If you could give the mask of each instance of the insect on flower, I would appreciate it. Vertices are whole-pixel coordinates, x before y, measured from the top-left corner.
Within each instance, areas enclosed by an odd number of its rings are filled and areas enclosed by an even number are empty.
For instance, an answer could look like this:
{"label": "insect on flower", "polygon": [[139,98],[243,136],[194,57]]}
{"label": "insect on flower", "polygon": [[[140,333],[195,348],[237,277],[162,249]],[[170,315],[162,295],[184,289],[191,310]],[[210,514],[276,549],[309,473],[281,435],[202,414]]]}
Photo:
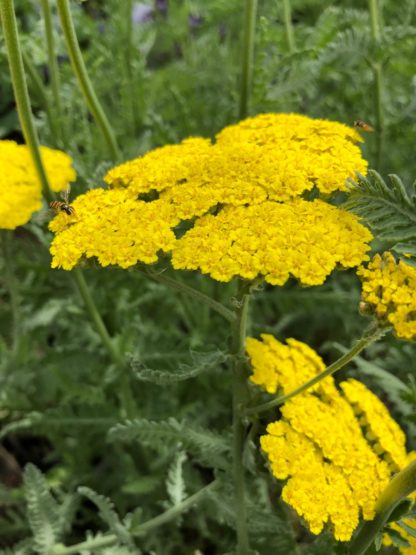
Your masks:
{"label": "insect on flower", "polygon": [[61,201],[55,200],[51,202],[49,206],[57,212],[61,211],[65,212],[68,216],[75,215],[75,209],[70,205],[69,201],[70,185],[68,185],[66,189],[59,194],[63,200]]}
{"label": "insect on flower", "polygon": [[355,120],[353,124],[354,126],[355,127],[361,129],[362,131],[369,132],[374,132],[375,130],[372,126],[361,120]]}

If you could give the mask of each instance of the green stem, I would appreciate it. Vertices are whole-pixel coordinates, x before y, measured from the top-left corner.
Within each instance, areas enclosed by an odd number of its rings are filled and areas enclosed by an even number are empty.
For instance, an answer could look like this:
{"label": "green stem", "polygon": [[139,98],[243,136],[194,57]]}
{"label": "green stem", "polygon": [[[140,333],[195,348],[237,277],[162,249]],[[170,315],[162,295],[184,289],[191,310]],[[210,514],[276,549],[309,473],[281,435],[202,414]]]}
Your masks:
{"label": "green stem", "polygon": [[208,306],[226,319],[231,322],[235,321],[236,317],[233,311],[228,309],[221,303],[202,292],[176,280],[167,276],[162,273],[156,273],[146,268],[139,268],[139,271],[147,277],[157,282],[165,285],[174,290],[192,297],[202,302]]}
{"label": "green stem", "polygon": [[38,100],[45,111],[48,120],[51,133],[57,140],[59,137],[58,129],[56,127],[56,121],[51,109],[47,93],[38,71],[35,68],[30,58],[23,49],[22,54],[23,61],[31,83],[31,87],[35,96]]}
{"label": "green stem", "polygon": [[244,22],[242,48],[240,86],[239,119],[246,118],[249,112],[251,92],[252,88],[253,68],[255,33],[257,6],[257,0],[245,0]]}
{"label": "green stem", "polygon": [[63,113],[61,100],[59,71],[55,51],[53,30],[52,15],[49,0],[41,0],[44,22],[48,56],[48,64],[49,68],[54,106],[53,114],[55,114],[54,121],[54,126],[57,130],[60,141],[65,145],[62,121],[63,123]]}
{"label": "green stem", "polygon": [[291,7],[290,0],[283,0],[283,13],[285,33],[287,42],[288,50],[291,55],[296,49],[292,20],[291,11]]}
{"label": "green stem", "polygon": [[352,555],[363,555],[371,545],[378,533],[380,533],[387,520],[399,503],[409,495],[416,490],[416,461],[413,461],[404,469],[394,476],[382,493],[377,502],[375,508],[375,516],[373,520],[363,523],[356,536],[354,537],[349,546],[349,553]]}
{"label": "green stem", "polygon": [[46,200],[51,201],[53,197],[50,190],[47,176],[42,161],[39,148],[39,142],[36,130],[33,121],[26,79],[19,40],[17,25],[13,0],[0,0],[0,12],[5,44],[7,53],[15,99],[20,123],[25,141],[30,151],[36,171],[38,175],[42,188],[43,194]]}
{"label": "green stem", "polygon": [[245,347],[250,291],[244,282],[239,282],[239,289],[236,301],[236,321],[232,323],[232,350],[231,361],[233,377],[233,476],[235,495],[235,505],[237,540],[237,555],[246,555],[250,552],[247,528],[247,517],[245,487],[245,473],[243,459],[246,434],[246,427],[243,417],[248,398],[247,375],[247,364],[245,354]]}
{"label": "green stem", "polygon": [[120,354],[116,349],[105,325],[94,301],[81,270],[75,269],[70,273],[76,285],[83,300],[88,313],[95,326],[96,329],[101,338],[102,342],[114,363],[118,365],[122,360]]}
{"label": "green stem", "polygon": [[371,330],[366,334],[346,353],[324,370],[308,381],[291,392],[285,395],[283,395],[263,404],[246,409],[245,414],[250,415],[257,414],[269,410],[282,404],[294,397],[304,392],[314,385],[318,383],[322,380],[331,375],[345,366],[358,354],[366,347],[380,338],[388,331],[388,328],[377,328]]}
{"label": "green stem", "polygon": [[[134,528],[129,532],[134,536],[140,536],[156,528],[173,520],[191,508],[201,502],[208,492],[216,486],[217,482],[213,481],[208,485],[203,488],[174,507]],[[94,551],[100,548],[113,546],[119,542],[118,538],[114,535],[109,535],[85,541],[68,547],[61,545],[56,545],[50,550],[50,555],[71,555],[80,553],[82,551]]]}
{"label": "green stem", "polygon": [[101,339],[103,344],[114,364],[119,367],[121,372],[120,381],[118,392],[120,403],[121,417],[126,418],[134,418],[136,415],[136,405],[131,390],[129,376],[123,366],[123,357],[115,347],[112,339],[109,334],[91,294],[90,290],[80,269],[75,269],[70,273],[84,302],[87,311]]}
{"label": "green stem", "polygon": [[[384,119],[384,84],[382,62],[378,60],[371,62],[373,74],[375,120],[377,133],[376,140],[375,165],[376,169],[380,172],[383,150],[385,128]],[[373,48],[375,50],[379,49],[381,38],[381,17],[379,0],[368,0],[368,4],[370,15],[371,32]]]}
{"label": "green stem", "polygon": [[129,94],[131,105],[132,125],[134,135],[137,131],[139,126],[138,121],[138,113],[136,92],[135,87],[133,63],[134,52],[133,31],[133,21],[132,14],[134,2],[133,0],[126,0],[126,46],[125,50],[126,62],[126,67],[129,84]]}
{"label": "green stem", "polygon": [[19,299],[18,284],[13,269],[14,258],[11,243],[13,236],[13,232],[9,230],[2,230],[3,261],[4,265],[4,281],[8,291],[10,302],[12,318],[11,333],[11,343],[13,352],[16,354],[19,348],[21,333],[20,304]]}
{"label": "green stem", "polygon": [[94,118],[102,133],[113,161],[114,163],[119,157],[119,152],[114,133],[102,107],[97,97],[87,72],[78,42],[75,31],[68,0],[57,0],[57,6],[64,36],[68,52],[73,70],[77,78],[80,89],[83,95],[88,108]]}

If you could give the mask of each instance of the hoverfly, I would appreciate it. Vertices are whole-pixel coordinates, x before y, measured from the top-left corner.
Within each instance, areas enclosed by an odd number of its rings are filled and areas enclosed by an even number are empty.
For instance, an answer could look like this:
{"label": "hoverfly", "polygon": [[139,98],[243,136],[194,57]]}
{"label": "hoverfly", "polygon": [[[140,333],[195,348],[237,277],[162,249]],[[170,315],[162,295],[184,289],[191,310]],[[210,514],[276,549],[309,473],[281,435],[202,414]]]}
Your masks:
{"label": "hoverfly", "polygon": [[68,216],[75,215],[75,209],[70,205],[69,200],[70,187],[69,183],[66,189],[59,194],[63,201],[54,200],[50,202],[49,206],[57,212],[61,211],[65,212]]}
{"label": "hoverfly", "polygon": [[353,124],[354,126],[354,127],[358,128],[363,131],[368,132],[374,132],[375,130],[372,126],[361,120],[355,120]]}

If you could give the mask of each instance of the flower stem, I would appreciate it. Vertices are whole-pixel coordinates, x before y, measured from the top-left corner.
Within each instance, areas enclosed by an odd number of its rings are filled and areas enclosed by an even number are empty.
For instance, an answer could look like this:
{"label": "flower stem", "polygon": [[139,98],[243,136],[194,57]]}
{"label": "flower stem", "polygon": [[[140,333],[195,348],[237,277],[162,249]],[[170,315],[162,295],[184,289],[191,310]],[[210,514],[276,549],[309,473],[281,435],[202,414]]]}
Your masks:
{"label": "flower stem", "polygon": [[52,200],[52,195],[50,190],[47,176],[42,161],[39,148],[39,142],[36,130],[33,121],[26,79],[19,40],[17,25],[13,0],[0,0],[0,12],[4,38],[10,70],[15,99],[20,123],[26,144],[30,150],[34,165],[40,181],[42,188],[43,195],[48,201]]}
{"label": "flower stem", "polygon": [[67,48],[73,70],[77,78],[80,89],[83,95],[88,108],[94,118],[102,133],[113,161],[114,163],[119,157],[119,152],[118,147],[113,130],[97,97],[87,72],[76,35],[68,0],[57,0],[57,7]]}
{"label": "flower stem", "polygon": [[283,0],[283,13],[285,33],[287,42],[288,51],[291,55],[296,49],[293,26],[292,21],[290,0]]}
{"label": "flower stem", "polygon": [[236,317],[235,313],[227,308],[221,303],[202,292],[161,273],[157,273],[145,268],[139,268],[139,271],[151,279],[159,283],[166,285],[172,289],[201,301],[226,319],[231,322],[235,321]]}
{"label": "flower stem", "polygon": [[244,21],[242,47],[241,67],[240,86],[239,115],[239,119],[243,119],[248,115],[250,106],[250,100],[252,85],[254,48],[257,5],[257,0],[245,0]]}
{"label": "flower stem", "polygon": [[11,335],[11,342],[13,353],[17,353],[19,348],[21,332],[21,321],[20,316],[18,284],[13,269],[13,264],[14,258],[12,254],[12,248],[11,243],[13,236],[13,232],[9,230],[2,230],[2,238],[3,256],[4,270],[3,274],[5,283],[8,291],[12,316]]}
{"label": "flower stem", "polygon": [[[131,536],[140,536],[156,528],[173,520],[194,506],[201,502],[208,492],[212,490],[217,485],[217,481],[214,481],[180,503],[172,507],[161,514],[145,522],[130,530]],[[74,555],[84,551],[94,551],[101,548],[113,546],[118,543],[119,539],[115,535],[111,534],[102,537],[96,538],[67,547],[59,544],[54,546],[50,551],[50,555]]]}
{"label": "flower stem", "polygon": [[84,302],[87,311],[111,359],[116,366],[120,368],[121,373],[118,393],[120,404],[120,413],[123,418],[132,418],[136,416],[136,404],[132,395],[129,378],[125,368],[123,368],[123,358],[120,352],[116,349],[97,307],[92,296],[83,274],[80,269],[75,269],[70,273]]}
{"label": "flower stem", "polygon": [[87,311],[94,324],[97,331],[101,338],[102,342],[111,358],[116,365],[120,364],[122,359],[119,353],[116,349],[95,303],[82,273],[79,269],[74,269],[71,274],[75,283],[84,302]]}
{"label": "flower stem", "polygon": [[42,9],[44,21],[48,58],[48,63],[50,75],[54,110],[54,127],[57,131],[57,137],[64,145],[65,143],[63,129],[63,114],[60,90],[60,84],[59,71],[55,51],[53,30],[52,19],[52,15],[49,0],[41,0]]}
{"label": "flower stem", "polygon": [[318,383],[322,380],[331,375],[345,366],[358,354],[369,345],[382,337],[388,330],[388,328],[381,328],[375,327],[367,332],[350,350],[329,366],[324,370],[291,392],[285,395],[283,395],[263,404],[252,407],[246,409],[245,414],[248,415],[257,414],[269,410],[282,404],[294,397],[304,392],[314,385]]}
{"label": "flower stem", "polygon": [[413,461],[405,468],[393,477],[378,499],[375,508],[375,517],[370,521],[364,522],[358,532],[349,545],[349,553],[352,555],[363,555],[372,544],[376,536],[382,529],[384,525],[395,508],[400,502],[413,492],[416,491],[416,461]]}
{"label": "flower stem", "polygon": [[233,377],[233,476],[235,495],[235,505],[237,540],[237,555],[249,555],[249,540],[247,530],[247,520],[244,467],[243,458],[246,433],[246,426],[243,418],[244,410],[248,400],[247,373],[247,365],[245,355],[245,347],[250,291],[244,282],[239,282],[239,289],[235,303],[236,321],[232,323],[232,344],[231,361]]}
{"label": "flower stem", "polygon": [[125,53],[127,77],[128,77],[129,94],[131,106],[132,126],[134,134],[137,133],[139,126],[138,117],[137,96],[137,92],[135,89],[134,72],[133,63],[134,53],[133,30],[133,19],[132,15],[134,4],[133,0],[127,0],[125,4],[126,14],[126,42]]}
{"label": "flower stem", "polygon": [[[377,133],[376,139],[375,168],[380,171],[383,149],[385,128],[384,119],[384,83],[382,62],[378,59],[371,62],[373,74],[375,117]],[[379,0],[368,0],[370,16],[371,32],[373,47],[375,50],[379,48],[381,37],[381,18]]]}

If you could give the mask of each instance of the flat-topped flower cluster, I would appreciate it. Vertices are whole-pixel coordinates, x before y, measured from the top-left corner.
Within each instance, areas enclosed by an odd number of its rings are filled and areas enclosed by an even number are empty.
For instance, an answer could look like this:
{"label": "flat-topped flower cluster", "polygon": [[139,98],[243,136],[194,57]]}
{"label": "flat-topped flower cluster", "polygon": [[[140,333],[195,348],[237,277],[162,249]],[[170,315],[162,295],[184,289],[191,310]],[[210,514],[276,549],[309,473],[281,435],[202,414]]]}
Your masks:
{"label": "flat-topped flower cluster", "polygon": [[[372,520],[376,501],[393,474],[408,464],[410,457],[405,448],[405,435],[381,401],[359,381],[352,379],[341,382],[337,388],[333,377],[327,377],[303,393],[286,402],[281,408],[281,419],[268,425],[267,434],[261,437],[261,446],[269,461],[271,471],[276,478],[286,481],[281,496],[304,520],[313,533],[319,534],[327,523],[332,527],[335,538],[341,541],[349,541],[361,518]],[[252,366],[251,380],[273,394],[279,389],[286,395],[324,369],[323,361],[310,347],[293,339],[288,339],[286,346],[270,335],[262,335],[262,341],[249,338],[246,345]]]}
{"label": "flat-topped flower cluster", "polygon": [[353,267],[365,259],[371,234],[355,216],[316,198],[312,201],[303,198],[309,194],[314,197],[345,189],[346,180],[358,171],[365,174],[367,166],[356,143],[361,140],[356,131],[340,123],[318,120],[294,114],[262,114],[225,128],[218,134],[214,145],[208,139],[192,137],[176,145],[164,146],[110,170],[105,178],[111,190],[91,191],[77,198],[73,204],[77,218],[60,213],[49,226],[56,234],[51,249],[53,266],[70,270],[84,257],[96,257],[102,266],[112,264],[127,268],[139,262],[149,264],[157,261],[160,254],[170,254],[174,269],[198,270],[220,281],[230,281],[235,275],[250,280],[262,275],[270,284],[281,285],[292,275],[306,285],[321,284],[336,266]]}
{"label": "flat-topped flower cluster", "polygon": [[386,252],[381,256],[377,254],[366,267],[360,267],[357,272],[362,281],[362,300],[375,314],[378,319],[388,325],[393,326],[395,332],[398,337],[408,340],[416,340],[416,268],[407,264],[402,259],[397,263],[391,252]]}
{"label": "flat-topped flower cluster", "polygon": [[[13,229],[28,222],[34,212],[40,209],[42,204],[42,188],[36,173],[28,146],[20,145],[13,141],[3,140],[0,144],[0,165],[1,169],[0,180],[0,229]],[[60,151],[41,146],[40,152],[51,189],[56,192],[64,190],[70,182],[74,181],[76,176],[71,159],[68,155]]]}

